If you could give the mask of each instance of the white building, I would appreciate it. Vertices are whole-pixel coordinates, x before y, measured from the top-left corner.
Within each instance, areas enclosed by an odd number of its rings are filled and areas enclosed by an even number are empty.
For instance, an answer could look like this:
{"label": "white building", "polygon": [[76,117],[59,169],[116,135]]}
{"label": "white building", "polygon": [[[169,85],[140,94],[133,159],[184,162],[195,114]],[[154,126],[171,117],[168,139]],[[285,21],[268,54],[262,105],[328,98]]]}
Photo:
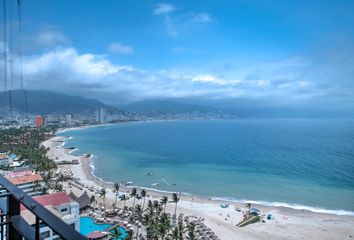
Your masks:
{"label": "white building", "polygon": [[[34,200],[40,203],[55,215],[65,222],[67,224],[73,227],[76,231],[80,232],[80,221],[79,208],[79,204],[71,199],[70,198],[67,193],[63,192],[58,192],[56,193],[48,194],[34,197]],[[42,226],[40,229],[40,234],[42,239],[49,240],[56,240],[61,238],[53,232],[48,226]],[[34,225],[35,223],[35,216],[28,210],[22,206],[21,209],[21,215],[29,224]]]}
{"label": "white building", "polygon": [[72,126],[73,122],[72,119],[72,115],[65,115],[65,125],[68,126]]}
{"label": "white building", "polygon": [[96,112],[96,122],[99,124],[104,124],[106,121],[106,113],[104,108],[98,108]]}
{"label": "white building", "polygon": [[7,176],[8,180],[30,196],[34,196],[43,194],[44,183],[43,178],[38,174],[33,173],[29,171],[27,171],[23,174],[17,173],[17,175],[11,175]]}
{"label": "white building", "polygon": [[13,160],[7,153],[0,153],[0,166],[8,166],[12,164]]}

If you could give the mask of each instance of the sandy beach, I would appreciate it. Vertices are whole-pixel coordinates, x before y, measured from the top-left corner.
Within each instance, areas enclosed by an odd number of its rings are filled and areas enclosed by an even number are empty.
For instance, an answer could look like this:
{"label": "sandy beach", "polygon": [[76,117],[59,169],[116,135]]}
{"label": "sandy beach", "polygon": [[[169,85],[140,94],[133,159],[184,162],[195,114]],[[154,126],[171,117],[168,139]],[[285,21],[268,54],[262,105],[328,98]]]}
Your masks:
{"label": "sandy beach", "polygon": [[[181,213],[187,215],[196,215],[205,218],[205,224],[213,230],[219,238],[224,240],[243,239],[331,239],[350,239],[354,238],[354,216],[343,216],[331,214],[316,213],[304,210],[299,210],[283,207],[272,207],[260,205],[251,205],[260,209],[264,213],[272,213],[274,219],[249,225],[240,229],[235,225],[242,220],[242,213],[235,210],[239,208],[244,208],[244,203],[226,202],[192,196],[182,195],[178,205],[177,214]],[[47,154],[49,158],[55,161],[70,161],[74,159],[78,160],[78,164],[72,165],[59,165],[60,171],[70,170],[75,178],[79,178],[81,183],[88,186],[96,186],[96,188],[106,187],[108,191],[106,198],[106,206],[110,208],[115,199],[115,195],[112,191],[112,186],[102,181],[91,174],[91,170],[89,164],[90,159],[85,156],[81,156],[77,157],[69,154],[72,150],[64,148],[63,143],[67,137],[60,136],[56,136],[46,141],[42,144],[49,149]],[[170,194],[149,190],[148,189],[149,199],[158,200],[164,195],[170,196]],[[71,190],[77,195],[81,194],[85,189],[81,190],[64,185],[65,189],[69,194]],[[174,210],[174,204],[168,204],[166,210],[172,213]],[[229,208],[223,208],[220,207],[220,203],[229,203]],[[130,188],[121,187],[121,192],[128,192]],[[132,204],[132,199],[127,201],[126,205],[129,206]],[[118,207],[122,207],[123,203],[118,201]],[[103,200],[96,195],[98,202]],[[137,203],[142,203],[142,200],[137,200]],[[88,191],[89,195],[94,194]]]}

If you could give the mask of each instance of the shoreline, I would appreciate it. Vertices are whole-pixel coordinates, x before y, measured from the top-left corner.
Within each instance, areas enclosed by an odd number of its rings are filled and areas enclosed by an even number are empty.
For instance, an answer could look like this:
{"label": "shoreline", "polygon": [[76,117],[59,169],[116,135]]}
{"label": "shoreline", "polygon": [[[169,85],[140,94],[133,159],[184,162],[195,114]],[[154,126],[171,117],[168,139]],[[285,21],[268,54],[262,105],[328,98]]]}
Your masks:
{"label": "shoreline", "polygon": [[[341,209],[327,209],[322,207],[314,206],[301,205],[296,203],[278,202],[271,202],[259,200],[242,199],[238,199],[231,197],[220,197],[200,195],[191,193],[183,192],[178,192],[178,194],[185,196],[193,197],[197,199],[208,200],[217,202],[228,203],[232,203],[241,204],[250,203],[257,206],[266,207],[272,207],[287,208],[292,210],[307,211],[312,213],[325,214],[331,214],[341,216],[354,216],[354,211],[347,210]],[[91,154],[90,158],[85,163],[84,171],[88,176],[101,185],[103,185],[112,189],[114,182],[106,181],[98,176],[94,175],[94,170],[91,165],[92,158],[96,156],[90,152],[85,154]],[[155,189],[151,187],[146,187],[135,185],[125,186],[120,183],[122,188],[126,190],[131,189],[135,187],[139,190],[144,189],[155,193],[161,196],[174,193],[174,191],[163,190]],[[105,124],[97,125],[93,125],[80,127],[68,128],[58,131],[58,133],[64,133],[72,131],[83,130],[89,128],[95,128],[120,124],[132,123],[131,122],[125,122],[123,123]],[[63,136],[63,145],[60,147],[64,147],[65,143],[73,137],[69,136]],[[74,152],[79,149],[75,147],[67,153],[70,154]],[[133,123],[144,123],[144,121],[134,121]]]}
{"label": "shoreline", "polygon": [[[256,201],[246,201],[252,203],[252,206],[260,209],[264,213],[271,213],[275,216],[275,220],[268,221],[265,223],[256,223],[243,228],[236,228],[235,225],[242,220],[242,213],[235,211],[235,209],[244,208],[244,202],[227,199],[193,195],[191,194],[180,194],[181,199],[179,203],[178,213],[193,214],[204,217],[208,226],[222,239],[234,239],[237,235],[241,239],[260,239],[264,238],[264,234],[276,239],[283,239],[284,236],[277,238],[277,233],[271,234],[275,231],[283,230],[285,225],[292,228],[295,226],[296,232],[287,235],[294,235],[293,239],[297,239],[302,236],[299,232],[308,235],[313,230],[307,225],[313,225],[318,227],[321,231],[314,231],[315,235],[310,238],[331,239],[338,238],[338,234],[342,236],[344,232],[346,237],[354,235],[354,231],[350,226],[354,226],[354,217],[350,215],[338,215],[331,212],[323,213],[315,212],[305,209],[296,209],[285,206],[269,206],[260,204]],[[106,182],[93,174],[90,164],[91,159],[85,156],[74,156],[70,154],[75,150],[71,149],[66,149],[61,145],[56,143],[64,142],[69,138],[64,136],[56,136],[42,143],[49,148],[48,157],[57,160],[62,160],[77,159],[80,164],[74,165],[61,165],[57,167],[62,170],[69,170],[73,172],[74,176],[78,178],[88,186],[94,186],[98,188],[106,187],[108,191],[106,198],[112,203],[115,199],[115,194],[112,193],[112,183]],[[135,187],[139,190],[146,189],[150,197],[148,199],[157,200],[166,195],[170,196],[170,192],[134,186],[125,187],[121,185],[120,192],[128,192],[131,188]],[[89,126],[61,130],[60,133],[94,127],[107,126],[105,125]],[[231,204],[229,208],[223,209],[219,206],[223,203]],[[127,206],[131,204],[128,199]],[[305,232],[299,228],[307,229]],[[169,210],[174,210],[169,205]],[[251,228],[254,232],[250,233]],[[338,233],[339,229],[342,234]],[[326,231],[331,228],[331,231]]]}

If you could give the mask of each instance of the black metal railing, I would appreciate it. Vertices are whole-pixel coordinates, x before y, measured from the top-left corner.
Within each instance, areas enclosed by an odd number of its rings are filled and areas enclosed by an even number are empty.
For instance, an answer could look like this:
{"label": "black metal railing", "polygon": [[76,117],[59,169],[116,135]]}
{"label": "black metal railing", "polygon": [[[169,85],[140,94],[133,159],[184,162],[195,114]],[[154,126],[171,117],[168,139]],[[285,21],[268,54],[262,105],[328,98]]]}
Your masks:
{"label": "black metal railing", "polygon": [[[1,175],[0,176],[0,183],[1,187],[0,196],[0,229],[1,233],[0,240],[7,239],[15,240],[20,239],[32,239],[36,240],[43,239],[40,234],[40,227],[43,223],[50,228],[57,235],[62,239],[70,239],[81,240],[87,239],[70,226],[64,222],[39,203],[34,200],[20,189],[14,185]],[[20,208],[21,204],[35,215],[35,225],[31,225],[20,216]]]}

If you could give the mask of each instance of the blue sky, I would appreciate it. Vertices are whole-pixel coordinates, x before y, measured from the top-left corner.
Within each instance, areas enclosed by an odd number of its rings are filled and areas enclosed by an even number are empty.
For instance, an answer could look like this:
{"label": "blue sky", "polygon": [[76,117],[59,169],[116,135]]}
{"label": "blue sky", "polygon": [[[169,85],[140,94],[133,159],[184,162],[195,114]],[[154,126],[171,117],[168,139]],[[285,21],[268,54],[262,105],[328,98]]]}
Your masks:
{"label": "blue sky", "polygon": [[108,103],[116,104],[151,98],[195,98],[208,100],[231,99],[239,99],[262,102],[266,101],[270,104],[328,104],[352,107],[354,100],[353,94],[354,86],[354,2],[348,0],[334,1],[257,1],[247,0],[221,1],[204,0],[168,1],[164,2],[141,0],[120,1],[42,0],[31,1],[23,0],[25,70],[28,84],[35,88],[46,86],[49,90],[66,91],[83,95],[90,95]]}

